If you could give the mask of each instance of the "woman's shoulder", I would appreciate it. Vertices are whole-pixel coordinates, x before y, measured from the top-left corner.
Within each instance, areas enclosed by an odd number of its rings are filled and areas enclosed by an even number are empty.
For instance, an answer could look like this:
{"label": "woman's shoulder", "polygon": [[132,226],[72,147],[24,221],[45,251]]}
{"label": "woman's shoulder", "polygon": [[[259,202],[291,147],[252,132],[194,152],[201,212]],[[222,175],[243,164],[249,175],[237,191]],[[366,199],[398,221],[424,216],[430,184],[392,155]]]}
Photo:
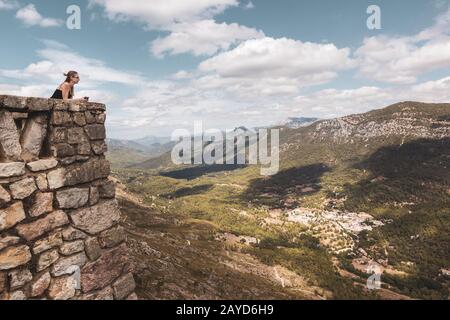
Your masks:
{"label": "woman's shoulder", "polygon": [[58,87],[62,89],[64,88],[65,89],[70,89],[70,84],[66,82],[63,83]]}

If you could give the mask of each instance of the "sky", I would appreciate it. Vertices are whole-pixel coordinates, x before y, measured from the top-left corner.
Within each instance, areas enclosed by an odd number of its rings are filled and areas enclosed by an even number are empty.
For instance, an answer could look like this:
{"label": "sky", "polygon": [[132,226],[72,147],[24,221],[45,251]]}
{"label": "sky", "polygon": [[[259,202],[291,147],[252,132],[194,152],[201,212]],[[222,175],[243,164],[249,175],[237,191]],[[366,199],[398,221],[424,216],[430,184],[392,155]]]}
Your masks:
{"label": "sky", "polygon": [[[450,0],[347,0],[343,1],[327,0],[304,1],[298,0],[126,0],[39,0],[0,0],[0,94],[48,97],[64,79],[63,73],[73,69],[79,72],[81,81],[76,90],[76,97],[89,96],[91,100],[107,104],[107,128],[109,138],[134,139],[149,135],[168,136],[176,129],[193,130],[195,121],[203,121],[204,129],[231,129],[241,126],[253,127],[281,124],[291,117],[310,117],[329,118],[364,112],[401,101],[450,102]],[[81,14],[80,29],[68,29],[66,22],[70,16],[66,9],[72,5],[78,5]],[[380,7],[381,29],[369,29],[366,22],[371,15],[367,10],[371,4]]]}

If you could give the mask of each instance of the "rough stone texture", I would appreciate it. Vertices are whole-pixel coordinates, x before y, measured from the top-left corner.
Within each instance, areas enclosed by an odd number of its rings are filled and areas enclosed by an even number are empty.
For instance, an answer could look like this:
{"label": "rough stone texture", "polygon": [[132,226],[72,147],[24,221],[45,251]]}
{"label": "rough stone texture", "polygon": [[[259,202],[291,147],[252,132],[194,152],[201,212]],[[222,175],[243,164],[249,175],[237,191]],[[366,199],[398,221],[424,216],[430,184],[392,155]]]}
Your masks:
{"label": "rough stone texture", "polygon": [[91,145],[87,142],[82,143],[78,144],[77,153],[81,155],[90,155],[91,153]]}
{"label": "rough stone texture", "polygon": [[69,144],[65,143],[61,143],[54,145],[52,148],[53,152],[53,156],[60,158],[69,157],[75,155],[75,151],[74,147]]}
{"label": "rough stone texture", "polygon": [[25,97],[6,95],[1,95],[0,98],[0,106],[5,108],[8,109],[15,109],[13,110],[19,109],[19,110],[28,108],[27,107],[27,98]]}
{"label": "rough stone texture", "polygon": [[99,202],[100,198],[99,192],[97,187],[91,187],[90,190],[89,201],[89,205],[93,206]]}
{"label": "rough stone texture", "polygon": [[58,165],[58,161],[56,159],[52,158],[48,159],[44,159],[28,163],[27,166],[31,171],[36,172],[48,170],[54,168]]}
{"label": "rough stone texture", "polygon": [[82,296],[76,298],[79,300],[114,300],[114,294],[113,289],[109,286],[95,293],[89,294],[80,295]]}
{"label": "rough stone texture", "polygon": [[89,141],[82,127],[75,127],[73,128],[68,129],[67,133],[68,141],[69,144],[76,144]]}
{"label": "rough stone texture", "polygon": [[85,251],[88,257],[91,261],[95,261],[97,259],[101,256],[101,248],[97,239],[98,238],[93,237],[88,239],[85,242]]}
{"label": "rough stone texture", "polygon": [[55,211],[36,221],[31,223],[18,225],[16,228],[19,235],[29,241],[33,240],[50,231],[58,227],[63,226],[69,223],[67,215],[62,211]]}
{"label": "rough stone texture", "polygon": [[88,263],[81,271],[81,286],[83,292],[89,292],[93,290],[97,290],[111,283],[122,274],[128,271],[130,267],[128,258],[126,253],[127,251],[125,244],[104,253],[99,259],[94,262]]}
{"label": "rough stone texture", "polygon": [[61,231],[57,231],[44,238],[40,240],[35,242],[35,244],[33,248],[33,252],[34,254],[38,254],[53,248],[61,246],[63,243],[62,235]]}
{"label": "rough stone texture", "polygon": [[39,190],[42,191],[46,191],[48,190],[48,186],[47,175],[44,173],[43,173],[36,176],[36,184]]}
{"label": "rough stone texture", "polygon": [[50,136],[50,140],[52,144],[62,143],[66,141],[67,137],[67,128],[59,127],[55,127],[51,132]]}
{"label": "rough stone texture", "polygon": [[130,273],[120,278],[113,284],[114,294],[115,298],[121,300],[125,298],[133,292],[135,288],[135,282],[133,277]]}
{"label": "rough stone texture", "polygon": [[136,293],[133,293],[129,295],[125,300],[139,300],[138,295],[137,297]]}
{"label": "rough stone texture", "polygon": [[61,276],[67,274],[71,274],[75,271],[71,269],[74,267],[72,266],[77,266],[81,268],[81,267],[85,265],[87,261],[87,258],[84,252],[67,257],[61,258],[54,264],[52,268],[51,273],[53,276]]}
{"label": "rough stone texture", "polygon": [[77,210],[71,213],[71,218],[74,224],[74,226],[92,235],[96,234],[110,228],[116,224],[120,219],[120,213],[117,202],[116,200],[108,200],[91,207]]}
{"label": "rough stone texture", "polygon": [[83,206],[88,202],[89,198],[89,188],[71,188],[66,190],[61,191],[57,191],[56,196],[59,208],[68,209],[72,209],[79,208]]}
{"label": "rough stone texture", "polygon": [[[127,253],[124,229],[118,226],[120,213],[115,196],[114,183],[108,179],[111,167],[105,157],[107,146],[105,142],[105,104],[0,95],[0,300],[49,299],[103,300],[120,299],[135,299],[134,281],[130,273],[131,266]],[[76,283],[80,274],[82,284]]]}
{"label": "rough stone texture", "polygon": [[10,247],[0,252],[0,270],[9,270],[25,264],[29,262],[32,257],[28,246],[24,245],[19,245],[21,246]]}
{"label": "rough stone texture", "polygon": [[44,114],[39,114],[29,118],[23,131],[21,139],[22,151],[21,158],[26,161],[37,160],[39,157],[41,151],[42,145],[47,133],[47,116]]}
{"label": "rough stone texture", "polygon": [[66,174],[65,185],[68,186],[90,182],[99,179],[108,177],[110,173],[110,166],[108,161],[104,159],[96,159],[94,158],[85,163],[79,164],[75,164],[68,166],[66,170]]}
{"label": "rough stone texture", "polygon": [[25,174],[25,163],[19,162],[15,162],[11,163],[0,163],[0,178],[6,178],[18,176]]}
{"label": "rough stone texture", "polygon": [[104,248],[111,248],[125,241],[126,239],[126,235],[125,230],[121,227],[115,227],[117,228],[110,229],[103,232],[99,235],[99,242],[101,247]]}
{"label": "rough stone texture", "polygon": [[96,122],[100,124],[104,124],[106,120],[106,114],[104,113],[99,113],[101,114],[97,114],[95,118],[96,118]]}
{"label": "rough stone texture", "polygon": [[107,146],[105,142],[103,141],[93,141],[91,144],[93,152],[97,155],[102,155],[107,152]]}
{"label": "rough stone texture", "polygon": [[20,288],[32,280],[32,273],[27,269],[20,269],[13,271],[8,274],[10,286],[10,290],[15,290]]}
{"label": "rough stone texture", "polygon": [[20,242],[20,238],[19,237],[11,236],[5,236],[7,237],[0,238],[0,251],[6,248],[17,244]]}
{"label": "rough stone texture", "polygon": [[5,209],[0,209],[0,231],[8,229],[13,227],[18,223],[22,221],[26,218],[22,202],[16,202],[9,207]]}
{"label": "rough stone texture", "polygon": [[101,198],[113,198],[115,197],[115,193],[116,187],[114,181],[110,180],[106,180],[98,184],[99,193]]}
{"label": "rough stone texture", "polygon": [[67,277],[54,278],[51,282],[48,294],[50,299],[57,300],[67,300],[75,296],[76,290],[76,279],[72,276],[65,276]]}
{"label": "rough stone texture", "polygon": [[29,177],[24,179],[23,179],[10,185],[10,190],[13,198],[15,199],[19,199],[21,200],[26,198],[29,196],[37,189],[35,181],[33,177]]}
{"label": "rough stone texture", "polygon": [[55,250],[50,250],[43,253],[39,256],[37,264],[36,271],[39,272],[49,267],[59,259],[58,249],[53,249]]}
{"label": "rough stone texture", "polygon": [[11,112],[4,110],[0,110],[0,145],[6,158],[10,160],[19,160],[22,152],[22,148],[20,142],[20,136],[12,115]]}
{"label": "rough stone texture", "polygon": [[82,251],[84,250],[84,242],[81,240],[76,240],[78,241],[71,242],[67,242],[62,245],[59,250],[59,251],[61,254],[66,256],[81,252]]}
{"label": "rough stone texture", "polygon": [[7,290],[7,276],[6,272],[0,272],[0,294]]}
{"label": "rough stone texture", "polygon": [[53,193],[44,193],[38,192],[35,197],[34,202],[32,206],[29,211],[29,215],[33,217],[37,217],[42,215],[53,211]]}
{"label": "rough stone texture", "polygon": [[30,296],[33,297],[41,296],[47,289],[50,285],[51,279],[50,273],[46,272],[37,278],[35,282],[30,286]]}
{"label": "rough stone texture", "polygon": [[9,300],[26,300],[26,296],[24,292],[19,290],[18,291],[14,291],[10,293],[6,299]]}
{"label": "rough stone texture", "polygon": [[105,126],[100,124],[93,124],[91,125],[87,125],[84,127],[87,134],[90,140],[104,140],[106,137]]}
{"label": "rough stone texture", "polygon": [[11,197],[9,193],[0,185],[0,205],[5,204],[11,201]]}
{"label": "rough stone texture", "polygon": [[53,125],[62,125],[60,126],[67,125],[71,125],[72,123],[72,118],[69,112],[60,111],[56,111],[52,113],[52,117],[51,122]]}
{"label": "rough stone texture", "polygon": [[83,126],[86,125],[86,119],[84,113],[80,112],[76,112],[75,114],[74,112],[73,119],[74,123],[79,126]]}
{"label": "rough stone texture", "polygon": [[85,233],[72,227],[69,227],[62,231],[62,233],[63,239],[66,241],[72,241],[81,239],[85,239],[87,236]]}
{"label": "rough stone texture", "polygon": [[56,189],[60,188],[64,186],[65,176],[65,170],[64,168],[60,168],[49,172],[47,175],[48,184],[49,188],[53,190]]}

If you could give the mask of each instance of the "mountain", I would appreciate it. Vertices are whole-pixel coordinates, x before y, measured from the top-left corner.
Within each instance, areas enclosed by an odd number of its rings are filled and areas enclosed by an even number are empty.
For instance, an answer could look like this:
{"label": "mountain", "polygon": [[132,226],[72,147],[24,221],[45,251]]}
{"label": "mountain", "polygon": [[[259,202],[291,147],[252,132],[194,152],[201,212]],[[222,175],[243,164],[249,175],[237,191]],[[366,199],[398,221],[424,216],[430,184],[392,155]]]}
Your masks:
{"label": "mountain", "polygon": [[160,156],[172,149],[174,144],[170,142],[170,138],[147,137],[142,139],[132,140],[107,139],[108,147],[108,152],[107,156],[114,167],[122,168],[131,166],[135,164],[143,162],[149,159],[155,158]]}
{"label": "mountain", "polygon": [[161,137],[151,136],[147,136],[145,137],[140,139],[136,139],[133,141],[148,148],[153,149],[159,146],[161,146],[167,144],[171,141],[171,138],[169,137]]}
{"label": "mountain", "polygon": [[319,118],[307,117],[291,117],[293,118],[289,118],[289,120],[286,124],[285,126],[292,129],[296,129],[298,128],[307,126],[319,120]]}
{"label": "mountain", "polygon": [[[252,291],[242,288],[255,288],[256,296],[267,296],[271,290],[273,297],[315,299],[447,299],[449,295],[450,192],[450,104],[427,104],[415,102],[404,102],[362,114],[317,121],[304,128],[281,128],[280,141],[281,167],[279,173],[271,177],[262,177],[257,166],[206,169],[201,166],[171,167],[168,160],[157,170],[118,171],[117,175],[131,194],[141,197],[142,204],[152,209],[137,209],[126,201],[122,204],[132,235],[130,239],[141,275],[138,287],[141,295],[162,298],[172,296],[194,298],[204,297],[200,292],[211,298],[252,298]],[[380,272],[382,288],[372,291],[367,289],[366,284],[371,269]],[[160,260],[149,248],[156,250],[168,262],[161,266]],[[147,284],[150,279],[158,284],[158,290]],[[172,239],[175,248],[168,247],[165,238]],[[159,268],[170,271],[152,277]],[[207,263],[201,265],[199,257],[208,257]],[[186,264],[191,278],[187,279],[186,269],[180,268]],[[226,278],[231,274],[238,282]]]}

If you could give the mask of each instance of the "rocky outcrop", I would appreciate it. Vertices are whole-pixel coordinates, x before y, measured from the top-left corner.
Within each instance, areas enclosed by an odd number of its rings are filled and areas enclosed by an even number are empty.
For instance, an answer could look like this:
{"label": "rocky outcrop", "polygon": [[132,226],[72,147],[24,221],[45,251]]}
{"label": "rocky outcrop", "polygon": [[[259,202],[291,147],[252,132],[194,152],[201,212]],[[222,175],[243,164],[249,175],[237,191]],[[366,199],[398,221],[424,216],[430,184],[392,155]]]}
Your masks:
{"label": "rocky outcrop", "polygon": [[340,118],[318,121],[304,131],[308,132],[304,139],[315,141],[330,141],[333,143],[348,143],[352,144],[361,141],[366,141],[377,138],[384,139],[387,137],[399,137],[406,140],[423,139],[442,139],[450,136],[450,120],[448,117],[448,111],[450,108],[450,104],[428,104],[416,102],[402,102],[382,109],[363,114],[352,115]]}
{"label": "rocky outcrop", "polygon": [[104,299],[136,299],[134,289],[135,285],[125,243],[126,237],[124,229],[119,226],[120,212],[115,196],[115,184],[109,179],[110,167],[104,155],[106,151],[105,116],[106,107],[102,104],[9,96],[0,96],[0,299],[74,299],[81,300]]}

